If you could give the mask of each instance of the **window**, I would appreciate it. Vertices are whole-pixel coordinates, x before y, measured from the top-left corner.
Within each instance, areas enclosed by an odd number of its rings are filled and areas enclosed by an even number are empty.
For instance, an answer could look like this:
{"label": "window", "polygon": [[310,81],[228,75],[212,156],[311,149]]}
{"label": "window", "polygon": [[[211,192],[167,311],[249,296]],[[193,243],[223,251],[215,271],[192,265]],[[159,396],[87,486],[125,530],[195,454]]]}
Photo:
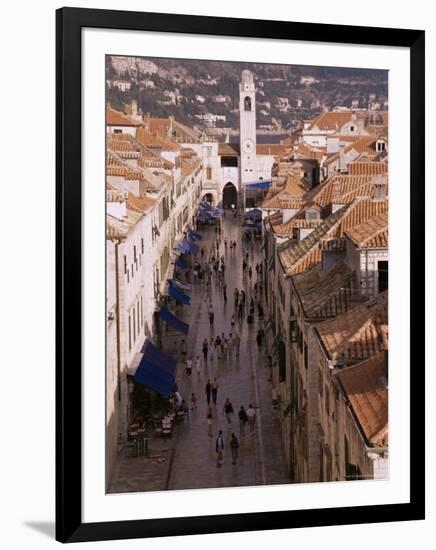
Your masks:
{"label": "window", "polygon": [[380,293],[384,291],[388,288],[388,261],[378,261],[378,292]]}
{"label": "window", "polygon": [[140,298],[141,315],[141,326],[143,326],[143,301],[142,294]]}
{"label": "window", "polygon": [[139,336],[140,328],[140,318],[139,301],[137,304],[137,332]]}
{"label": "window", "polygon": [[297,328],[298,326],[296,320],[292,320],[290,323],[290,342],[292,343],[296,343],[297,341]]}
{"label": "window", "polygon": [[145,239],[141,238],[141,253],[144,254],[144,240]]}
{"label": "window", "polygon": [[129,314],[128,325],[128,335],[129,347],[129,351],[130,351],[132,346],[131,331],[131,317]]}
{"label": "window", "polygon": [[246,96],[244,100],[244,110],[247,111],[251,111],[251,98],[248,96]]}
{"label": "window", "polygon": [[354,130],[354,126],[350,126],[350,131],[353,132]]}
{"label": "window", "polygon": [[285,345],[283,341],[280,341],[278,346],[279,358],[279,381],[281,382],[285,382],[286,380],[286,350]]}
{"label": "window", "polygon": [[114,129],[113,132],[115,134],[122,134],[122,130],[120,129]]}
{"label": "window", "polygon": [[124,262],[124,272],[126,275],[127,271],[127,260],[126,255],[123,256]]}
{"label": "window", "polygon": [[132,317],[133,321],[133,341],[137,340],[136,339],[136,320],[135,311],[135,307],[133,307],[133,313]]}
{"label": "window", "polygon": [[206,179],[210,180],[212,177],[212,171],[211,167],[207,167],[206,170]]}

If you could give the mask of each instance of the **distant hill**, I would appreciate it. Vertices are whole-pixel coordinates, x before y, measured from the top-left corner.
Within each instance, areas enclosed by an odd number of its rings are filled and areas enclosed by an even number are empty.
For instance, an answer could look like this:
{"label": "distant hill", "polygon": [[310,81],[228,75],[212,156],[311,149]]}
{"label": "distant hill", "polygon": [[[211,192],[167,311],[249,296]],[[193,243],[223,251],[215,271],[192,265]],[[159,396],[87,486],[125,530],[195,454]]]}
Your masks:
{"label": "distant hill", "polygon": [[[388,72],[384,70],[246,63],[150,58],[139,58],[106,56],[107,101],[119,110],[123,105],[135,98],[142,110],[158,117],[174,116],[179,120],[192,126],[204,124],[200,117],[208,113],[227,118],[216,121],[216,126],[237,128],[239,124],[239,85],[241,71],[247,68],[253,72],[257,90],[256,103],[258,129],[287,131],[299,121],[316,117],[324,108],[346,107],[367,108],[371,102],[373,108],[387,109],[388,87]],[[118,81],[129,82],[130,89],[121,92]]]}

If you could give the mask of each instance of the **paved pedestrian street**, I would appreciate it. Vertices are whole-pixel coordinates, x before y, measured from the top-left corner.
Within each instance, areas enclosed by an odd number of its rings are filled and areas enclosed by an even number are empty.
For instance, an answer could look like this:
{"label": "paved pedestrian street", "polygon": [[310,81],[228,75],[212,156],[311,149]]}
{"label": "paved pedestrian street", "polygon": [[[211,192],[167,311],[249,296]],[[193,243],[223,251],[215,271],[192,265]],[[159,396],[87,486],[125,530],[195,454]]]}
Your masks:
{"label": "paved pedestrian street", "polygon": [[[225,282],[227,286],[227,302],[223,297],[223,284],[214,272],[209,289],[205,280],[193,282],[190,306],[177,306],[176,315],[190,325],[187,341],[187,357],[193,359],[192,376],[187,376],[180,352],[181,334],[164,328],[163,349],[168,353],[176,354],[178,361],[176,381],[181,395],[191,407],[191,393],[198,396],[197,409],[189,412],[189,417],[175,427],[172,439],[168,441],[150,441],[151,458],[133,458],[129,452],[122,453],[111,483],[110,492],[168,490],[290,483],[282,447],[279,422],[272,409],[271,383],[268,379],[270,374],[266,366],[264,347],[257,347],[256,336],[259,324],[256,304],[253,324],[246,323],[250,300],[254,296],[253,286],[257,279],[256,263],[261,261],[260,240],[253,245],[242,243],[242,231],[239,218],[234,219],[230,212],[221,221],[221,233],[219,252],[225,259]],[[224,332],[226,339],[231,331],[231,318],[234,313],[236,322],[234,332],[240,333],[241,342],[239,358],[234,348],[225,358],[217,358],[215,348],[205,363],[202,351],[203,341]],[[211,382],[216,378],[218,385],[217,405],[213,405],[213,437],[208,436],[206,395],[205,388],[208,378]],[[212,249],[216,250],[217,237],[214,226],[206,226],[201,232],[203,239],[197,243],[207,248],[203,261],[199,253],[195,261],[209,263]],[[244,436],[240,434],[238,412],[242,404],[246,410],[251,402],[256,411],[256,420],[253,432],[246,424]],[[234,287],[246,291],[246,303],[242,320],[238,319],[234,304]],[[218,430],[222,430],[224,437],[224,458],[222,467],[217,467],[215,443]],[[238,462],[233,466],[229,442],[233,431],[238,438],[240,445]],[[223,410],[224,402],[229,397],[235,411],[230,424],[227,423]],[[243,274],[242,264],[245,253],[249,252],[248,264],[252,266],[251,286],[247,271]],[[212,326],[209,321],[209,299],[213,305],[214,321]],[[200,374],[196,370],[195,357],[201,357]],[[231,250],[229,244],[232,240],[236,240],[236,250]],[[229,243],[224,247],[224,237]]]}

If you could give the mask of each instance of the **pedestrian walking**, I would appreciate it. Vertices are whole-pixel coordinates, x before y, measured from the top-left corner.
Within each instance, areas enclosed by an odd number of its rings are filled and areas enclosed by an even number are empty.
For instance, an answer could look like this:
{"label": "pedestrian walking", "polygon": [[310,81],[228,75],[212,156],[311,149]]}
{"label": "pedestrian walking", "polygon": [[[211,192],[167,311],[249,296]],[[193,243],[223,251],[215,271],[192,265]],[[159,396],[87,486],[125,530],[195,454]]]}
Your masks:
{"label": "pedestrian walking", "polygon": [[248,419],[248,423],[250,428],[250,432],[253,433],[254,431],[255,424],[256,418],[256,412],[251,403],[249,406],[246,412]]}
{"label": "pedestrian walking", "polygon": [[205,253],[205,248],[203,245],[201,248],[201,257],[203,260]]}
{"label": "pedestrian walking", "polygon": [[237,288],[235,286],[234,295],[234,303],[235,307],[237,307],[239,302],[239,292]]}
{"label": "pedestrian walking", "polygon": [[211,385],[212,397],[212,401],[215,406],[217,402],[218,383],[215,377],[214,380],[212,384]]}
{"label": "pedestrian walking", "polygon": [[232,404],[229,399],[230,398],[227,398],[224,405],[223,409],[223,413],[225,414],[227,421],[228,424],[231,424],[232,420],[232,416],[234,412]]}
{"label": "pedestrian walking", "polygon": [[252,268],[250,264],[248,271],[248,273],[250,281],[251,283],[252,277]]}
{"label": "pedestrian walking", "polygon": [[231,325],[232,331],[233,331],[235,324],[235,318],[234,313],[231,318]]}
{"label": "pedestrian walking", "polygon": [[236,357],[239,357],[240,349],[240,337],[238,333],[236,333],[234,340],[235,349],[236,355]]}
{"label": "pedestrian walking", "polygon": [[204,358],[205,363],[207,362],[208,352],[208,341],[206,337],[203,342],[202,350]]}
{"label": "pedestrian walking", "polygon": [[238,308],[238,318],[241,319],[243,318],[243,306],[242,302],[240,302]]}
{"label": "pedestrian walking", "polygon": [[246,295],[244,290],[241,290],[241,300],[243,307],[245,307]]}
{"label": "pedestrian walking", "polygon": [[192,359],[190,358],[188,358],[186,362],[186,374],[187,376],[191,376],[192,372]]}
{"label": "pedestrian walking", "polygon": [[186,358],[187,352],[187,348],[185,339],[182,339],[181,342],[181,356],[183,362]]}
{"label": "pedestrian walking", "polygon": [[212,408],[210,405],[207,410],[206,416],[208,429],[208,436],[211,437],[213,436],[212,428],[213,414]]}
{"label": "pedestrian walking", "polygon": [[209,347],[209,352],[210,360],[213,361],[214,357],[214,338],[212,337],[210,338]]}
{"label": "pedestrian walking", "polygon": [[224,302],[227,302],[227,286],[225,283],[223,286],[223,296]]}
{"label": "pedestrian walking", "polygon": [[200,357],[198,354],[195,360],[195,366],[197,374],[198,375],[200,375],[201,371],[201,364]]}
{"label": "pedestrian walking", "polygon": [[217,335],[215,341],[215,348],[217,359],[221,358],[219,353],[221,344],[221,339],[219,335]]}
{"label": "pedestrian walking", "polygon": [[239,442],[235,434],[233,432],[231,435],[230,447],[231,449],[232,461],[232,465],[236,465],[237,460],[239,457]]}
{"label": "pedestrian walking", "polygon": [[208,380],[205,387],[206,396],[207,400],[207,404],[210,405],[211,393],[212,389],[212,385],[210,381],[210,379],[208,379]]}
{"label": "pedestrian walking", "polygon": [[260,348],[262,345],[262,331],[259,329],[257,332],[256,338],[257,346]]}
{"label": "pedestrian walking", "polygon": [[240,433],[241,437],[245,435],[245,427],[248,420],[248,417],[244,407],[242,406],[241,406],[238,414],[239,418]]}
{"label": "pedestrian walking", "polygon": [[210,325],[213,325],[214,321],[214,312],[212,304],[210,302],[209,309],[209,319]]}
{"label": "pedestrian walking", "polygon": [[196,411],[197,409],[197,397],[195,393],[192,393],[191,396],[191,409],[192,411]]}
{"label": "pedestrian walking", "polygon": [[225,250],[227,250],[227,248],[228,242],[226,238],[225,237],[224,242]]}
{"label": "pedestrian walking", "polygon": [[216,439],[216,443],[215,447],[216,447],[217,462],[216,464],[218,468],[223,466],[222,465],[223,461],[224,445],[224,440],[222,432],[222,430],[219,430],[219,433]]}

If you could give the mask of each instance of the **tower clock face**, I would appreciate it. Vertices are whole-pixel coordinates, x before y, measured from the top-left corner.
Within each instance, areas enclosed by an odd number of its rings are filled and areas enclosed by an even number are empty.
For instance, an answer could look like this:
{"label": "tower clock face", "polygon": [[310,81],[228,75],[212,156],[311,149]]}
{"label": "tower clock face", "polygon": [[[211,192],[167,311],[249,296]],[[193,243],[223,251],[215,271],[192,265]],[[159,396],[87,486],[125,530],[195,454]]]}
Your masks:
{"label": "tower clock face", "polygon": [[242,144],[242,148],[245,153],[253,153],[254,151],[254,142],[250,139],[245,139]]}

